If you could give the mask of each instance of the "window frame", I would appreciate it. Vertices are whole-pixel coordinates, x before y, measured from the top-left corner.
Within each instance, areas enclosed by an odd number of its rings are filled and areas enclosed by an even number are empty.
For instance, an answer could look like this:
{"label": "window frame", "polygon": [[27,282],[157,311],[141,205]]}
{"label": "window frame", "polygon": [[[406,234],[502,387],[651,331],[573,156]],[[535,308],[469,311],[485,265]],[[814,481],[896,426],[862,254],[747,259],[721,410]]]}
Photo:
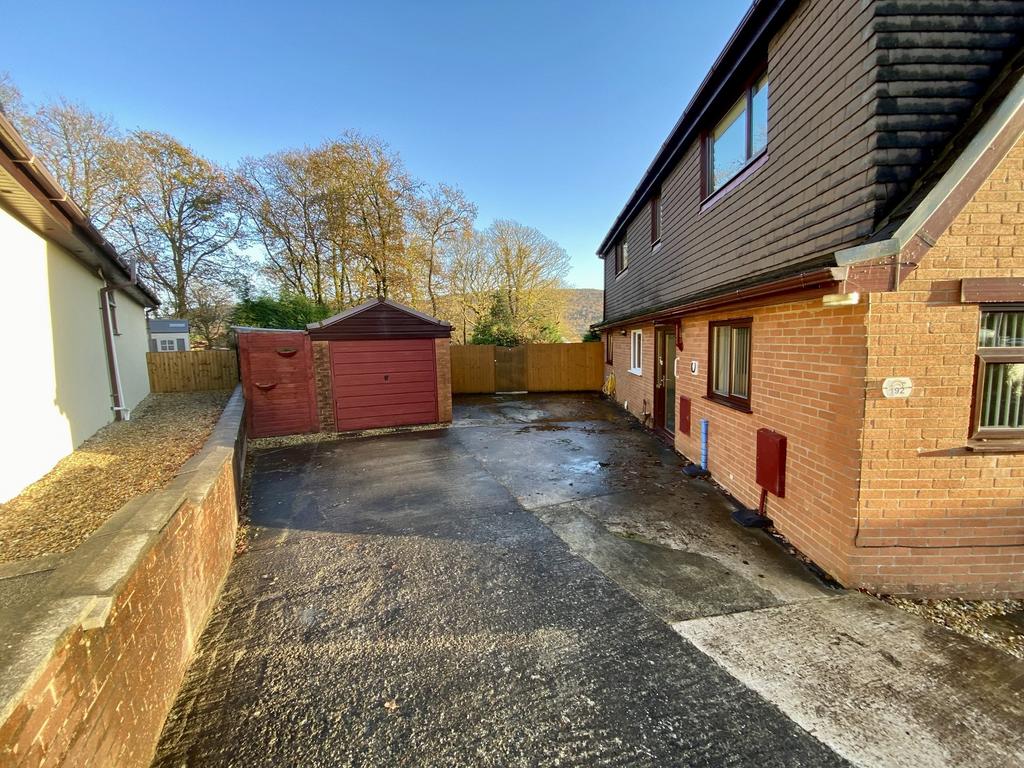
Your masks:
{"label": "window frame", "polygon": [[1024,364],[1024,346],[1016,347],[980,347],[980,331],[982,327],[982,318],[985,312],[1024,312],[1024,304],[990,304],[981,308],[978,317],[978,332],[976,336],[975,362],[969,435],[969,443],[979,446],[990,446],[997,447],[1011,444],[1024,450],[1024,428],[981,427],[980,423],[983,409],[981,398],[983,394],[986,368],[990,363],[1017,363]]}
{"label": "window frame", "polygon": [[[712,321],[708,325],[708,361],[706,378],[707,382],[707,388],[706,399],[749,413],[751,409],[753,376],[752,365],[753,336],[752,323],[753,317],[746,317]],[[716,360],[715,351],[716,330],[721,327],[749,329],[750,336],[747,351],[747,398],[731,394],[733,390],[733,376],[735,365],[735,356],[730,348],[728,396],[715,391],[714,384]]]}
{"label": "window frame", "polygon": [[651,233],[650,237],[652,246],[656,246],[661,242],[662,232],[662,194],[659,188],[652,197],[650,203],[650,225]]}
{"label": "window frame", "polygon": [[614,334],[611,330],[605,333],[605,364],[612,365],[614,361],[613,346]]}
{"label": "window frame", "polygon": [[[702,196],[703,202],[725,191],[751,171],[753,166],[766,156],[768,149],[768,139],[766,134],[764,146],[756,152],[753,151],[753,91],[756,84],[762,79],[767,77],[767,64],[757,69],[743,85],[743,93],[728,105],[728,109],[724,110],[718,120],[703,134],[702,149],[703,158],[702,167]],[[745,162],[733,175],[726,179],[717,187],[713,187],[714,179],[714,132],[740,101],[745,101]],[[771,80],[766,78],[766,85],[769,89],[769,100],[771,91]]]}
{"label": "window frame", "polygon": [[643,370],[643,329],[632,329],[630,332],[630,366],[628,370],[629,373],[640,376]]}
{"label": "window frame", "polygon": [[613,248],[615,265],[615,272],[616,276],[621,275],[628,267],[628,243],[625,235],[615,243]]}
{"label": "window frame", "polygon": [[[177,339],[173,338],[169,339],[165,338],[157,339],[159,353],[160,352],[166,352],[177,351]],[[165,343],[169,345],[169,348],[165,348]]]}

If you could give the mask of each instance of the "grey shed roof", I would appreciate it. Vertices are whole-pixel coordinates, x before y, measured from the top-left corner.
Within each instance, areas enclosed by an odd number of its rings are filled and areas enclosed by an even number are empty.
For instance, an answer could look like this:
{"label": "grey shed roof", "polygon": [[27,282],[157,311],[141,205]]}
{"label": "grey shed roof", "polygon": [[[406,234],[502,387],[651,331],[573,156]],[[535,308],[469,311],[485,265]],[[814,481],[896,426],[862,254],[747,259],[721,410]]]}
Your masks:
{"label": "grey shed roof", "polygon": [[185,319],[150,319],[148,322],[148,328],[150,333],[189,333],[189,322]]}

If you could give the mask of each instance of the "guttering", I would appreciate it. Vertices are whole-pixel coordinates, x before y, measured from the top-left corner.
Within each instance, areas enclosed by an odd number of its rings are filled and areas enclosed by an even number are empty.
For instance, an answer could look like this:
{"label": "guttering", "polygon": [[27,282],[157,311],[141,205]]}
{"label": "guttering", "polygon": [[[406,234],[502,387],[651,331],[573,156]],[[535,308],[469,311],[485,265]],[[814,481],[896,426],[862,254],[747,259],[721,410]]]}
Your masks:
{"label": "guttering", "polygon": [[[71,233],[75,240],[93,252],[104,267],[105,277],[113,281],[133,280],[131,268],[123,261],[117,251],[94,226],[87,215],[69,197],[5,116],[0,113],[0,149],[4,150],[0,159],[16,180],[43,208],[50,217],[56,220]],[[149,288],[140,283],[136,283],[131,287],[137,295],[132,297],[148,308],[159,306],[159,300]]]}
{"label": "guttering", "polygon": [[815,291],[828,292],[845,278],[843,270],[832,267],[824,267],[795,275],[744,288],[740,288],[693,301],[638,315],[598,324],[591,326],[595,331],[659,320],[671,321],[690,315],[707,312],[742,303],[762,301],[804,291]]}

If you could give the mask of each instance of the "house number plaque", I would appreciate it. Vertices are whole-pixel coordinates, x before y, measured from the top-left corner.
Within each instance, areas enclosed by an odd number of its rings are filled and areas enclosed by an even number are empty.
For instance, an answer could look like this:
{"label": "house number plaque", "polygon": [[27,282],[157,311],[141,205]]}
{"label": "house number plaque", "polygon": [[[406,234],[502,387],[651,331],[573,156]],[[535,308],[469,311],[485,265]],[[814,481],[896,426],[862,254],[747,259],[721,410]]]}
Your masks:
{"label": "house number plaque", "polygon": [[893,399],[908,398],[912,391],[912,380],[908,377],[890,377],[883,380],[882,391],[884,398]]}

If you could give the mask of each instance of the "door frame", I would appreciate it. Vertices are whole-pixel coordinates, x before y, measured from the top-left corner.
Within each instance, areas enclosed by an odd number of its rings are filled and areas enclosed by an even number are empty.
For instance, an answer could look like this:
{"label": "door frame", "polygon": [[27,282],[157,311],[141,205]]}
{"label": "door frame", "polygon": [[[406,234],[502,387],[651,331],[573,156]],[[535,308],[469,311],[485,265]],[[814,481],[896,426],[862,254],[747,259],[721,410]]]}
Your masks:
{"label": "door frame", "polygon": [[[666,340],[669,332],[675,336],[678,332],[678,327],[674,324],[655,325],[653,381],[653,431],[660,438],[670,444],[674,444],[675,430],[669,431],[664,427],[665,415],[665,382],[668,376],[675,376],[675,371],[667,370]],[[673,339],[672,346],[672,352],[678,358],[677,339]]]}

